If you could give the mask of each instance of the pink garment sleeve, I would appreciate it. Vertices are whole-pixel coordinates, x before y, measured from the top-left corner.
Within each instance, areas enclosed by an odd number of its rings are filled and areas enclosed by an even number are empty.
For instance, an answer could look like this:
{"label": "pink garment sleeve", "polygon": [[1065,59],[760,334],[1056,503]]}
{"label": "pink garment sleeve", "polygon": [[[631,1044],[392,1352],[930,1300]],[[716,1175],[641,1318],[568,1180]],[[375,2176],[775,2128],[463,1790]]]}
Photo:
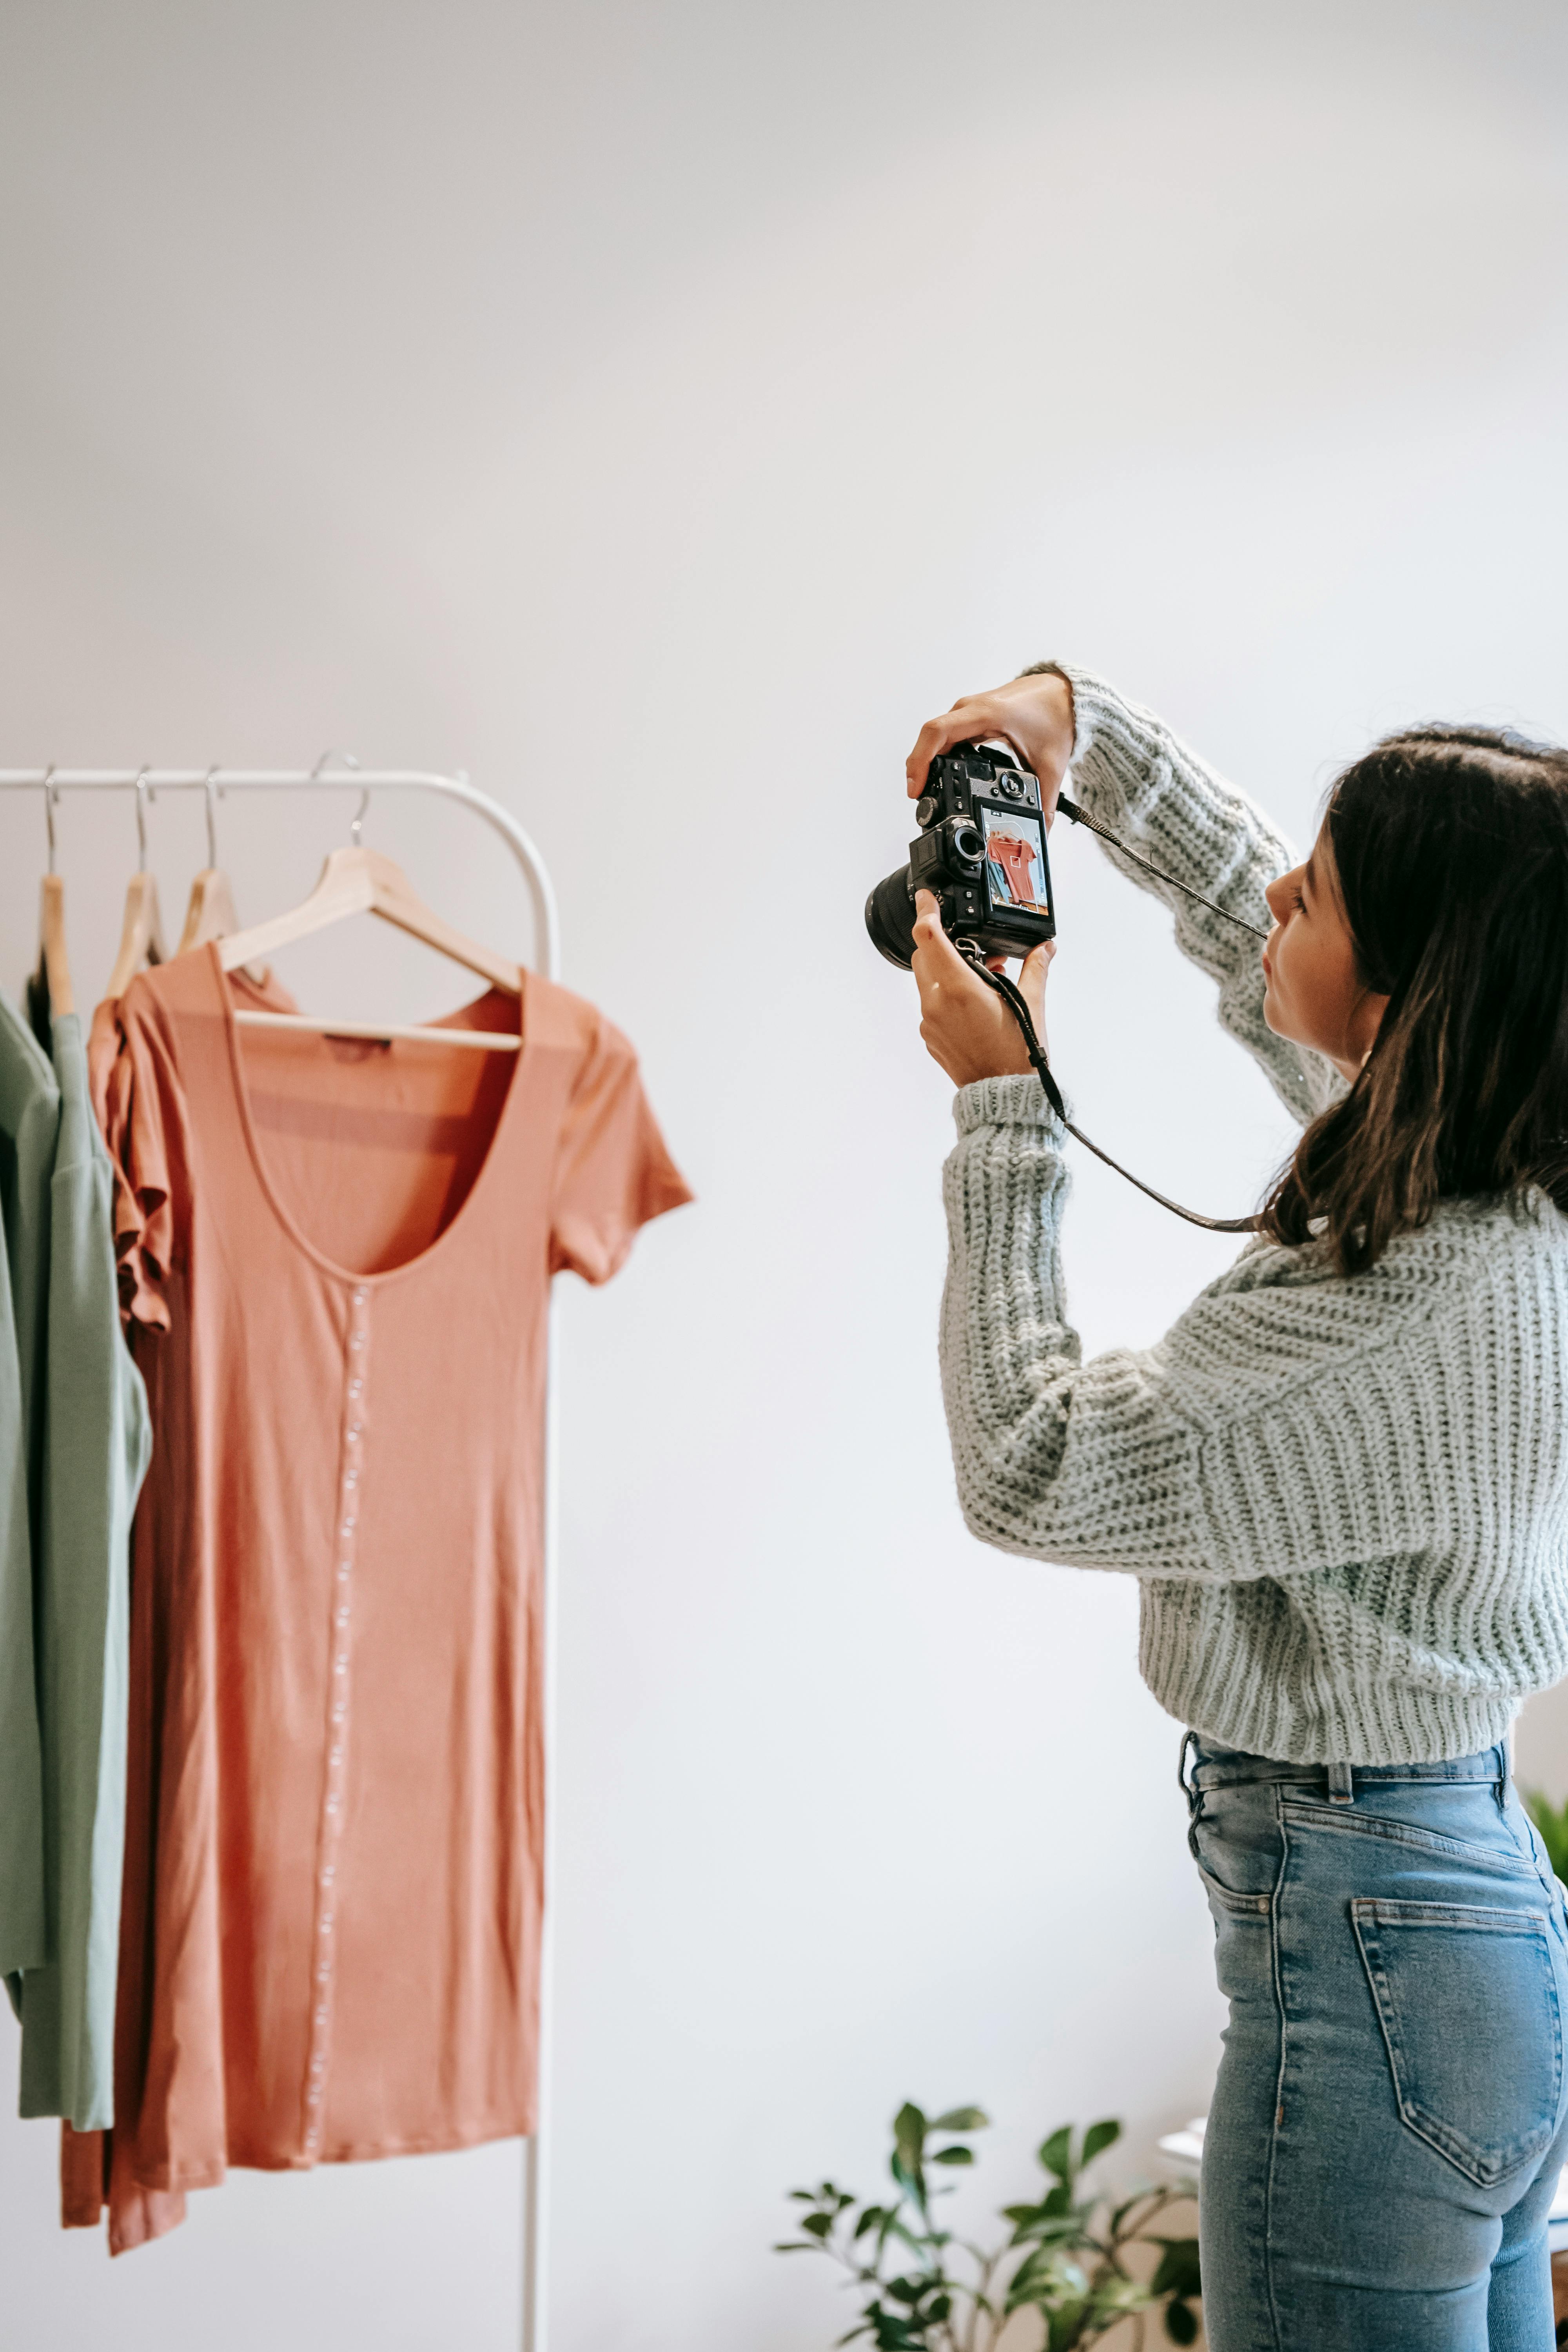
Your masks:
{"label": "pink garment sleeve", "polygon": [[641,1224],[694,1198],[669,1155],[644,1092],[634,1051],[624,1034],[600,1018],[563,1122],[552,1195],[550,1271],[570,1268],[593,1284],[603,1282],[618,1271]]}
{"label": "pink garment sleeve", "polygon": [[123,1318],[163,1330],[169,1328],[169,1312],[163,1292],[173,1260],[175,1191],[184,1161],[180,1115],[182,1097],[169,1044],[157,1015],[149,1016],[135,982],[123,999],[100,1004],[94,1013],[88,1045],[90,1097],[115,1171],[114,1231]]}

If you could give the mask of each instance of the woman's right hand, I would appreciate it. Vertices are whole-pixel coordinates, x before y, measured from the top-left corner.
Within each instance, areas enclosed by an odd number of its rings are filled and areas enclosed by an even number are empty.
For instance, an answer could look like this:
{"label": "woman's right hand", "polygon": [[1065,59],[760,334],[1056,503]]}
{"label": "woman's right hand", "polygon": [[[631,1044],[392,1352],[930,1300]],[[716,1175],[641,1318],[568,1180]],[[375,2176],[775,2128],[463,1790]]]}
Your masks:
{"label": "woman's right hand", "polygon": [[962,698],[946,715],[926,721],[906,762],[909,797],[919,798],[924,790],[930,762],[962,741],[994,737],[1006,740],[1038,779],[1047,828],[1053,816],[1061,782],[1072,753],[1075,732],[1072,692],[1068,680],[1053,671],[1027,674],[990,691]]}

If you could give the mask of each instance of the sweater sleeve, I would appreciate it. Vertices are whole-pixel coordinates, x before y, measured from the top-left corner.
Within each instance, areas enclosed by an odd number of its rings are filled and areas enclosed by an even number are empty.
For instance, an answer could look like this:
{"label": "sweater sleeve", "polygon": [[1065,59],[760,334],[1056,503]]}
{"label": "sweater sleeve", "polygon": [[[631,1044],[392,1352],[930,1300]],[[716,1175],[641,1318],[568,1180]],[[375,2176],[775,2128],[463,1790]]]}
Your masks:
{"label": "sweater sleeve", "polygon": [[[1150,712],[1124,700],[1099,677],[1068,665],[1051,663],[1072,687],[1077,730],[1071,770],[1074,792],[1088,814],[1131,843],[1167,873],[1250,923],[1267,928],[1270,920],[1263,888],[1298,861],[1291,845],[1246,796],[1224,782]],[[1173,911],[1178,949],[1218,983],[1220,1023],[1257,1060],[1289,1109],[1303,1125],[1343,1092],[1343,1082],[1326,1059],[1275,1035],[1264,1022],[1260,941],[1102,844],[1108,857],[1131,882],[1160,898]]]}
{"label": "sweater sleeve", "polygon": [[950,1245],[941,1336],[943,1390],[960,1504],[971,1533],[999,1549],[1060,1563],[1166,1579],[1241,1580],[1310,1572],[1420,1549],[1444,1537],[1454,1503],[1432,1465],[1455,1459],[1449,1386],[1441,1286],[1396,1246],[1369,1274],[1344,1278],[1302,1252],[1258,1243],[1201,1296],[1152,1349],[1113,1349],[1085,1363],[1068,1315],[1059,1255],[1060,1218],[1068,1187],[1061,1129],[1033,1076],[984,1080],[961,1090],[954,1105],[960,1139],[943,1171]]}

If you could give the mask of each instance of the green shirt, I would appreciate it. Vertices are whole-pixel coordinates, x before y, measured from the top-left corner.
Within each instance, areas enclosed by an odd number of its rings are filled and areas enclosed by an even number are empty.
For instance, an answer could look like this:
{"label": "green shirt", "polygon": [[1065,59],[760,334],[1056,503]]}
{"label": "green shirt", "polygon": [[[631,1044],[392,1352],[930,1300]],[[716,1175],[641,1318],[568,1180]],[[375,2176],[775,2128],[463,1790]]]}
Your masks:
{"label": "green shirt", "polygon": [[0,1967],[16,2007],[20,1969],[43,1962],[47,1951],[40,1737],[37,1701],[33,1533],[38,1528],[41,1499],[43,1346],[47,1318],[49,1190],[59,1118],[59,1093],[50,1065],[9,1003],[0,996],[0,1213],[5,1245],[0,1259]]}
{"label": "green shirt", "polygon": [[21,2115],[63,2116],[84,2131],[112,2122],[112,2053],[124,1820],[131,1520],[152,1445],[143,1384],[121,1338],[112,1224],[112,1167],[90,1110],[85,1047],[77,1016],[54,1022],[51,1045],[60,1108],[50,1184],[47,1313],[44,1356],[41,1539],[36,1546],[36,1648],[41,1754],[48,1960],[21,1976]]}

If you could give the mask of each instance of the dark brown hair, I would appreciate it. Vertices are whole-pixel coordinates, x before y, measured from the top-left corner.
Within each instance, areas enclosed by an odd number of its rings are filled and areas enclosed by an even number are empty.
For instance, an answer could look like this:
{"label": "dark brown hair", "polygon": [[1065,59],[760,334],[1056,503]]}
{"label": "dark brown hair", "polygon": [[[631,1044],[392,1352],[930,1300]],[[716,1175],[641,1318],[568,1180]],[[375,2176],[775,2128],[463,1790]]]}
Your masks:
{"label": "dark brown hair", "polygon": [[1262,1230],[1285,1243],[1319,1239],[1347,1275],[1372,1265],[1394,1234],[1424,1225],[1442,1198],[1543,1191],[1568,1211],[1568,751],[1500,730],[1426,725],[1389,736],[1347,769],[1331,790],[1324,819],[1363,984],[1390,1000],[1372,1051],[1346,1096],[1309,1126],[1263,1210]]}

